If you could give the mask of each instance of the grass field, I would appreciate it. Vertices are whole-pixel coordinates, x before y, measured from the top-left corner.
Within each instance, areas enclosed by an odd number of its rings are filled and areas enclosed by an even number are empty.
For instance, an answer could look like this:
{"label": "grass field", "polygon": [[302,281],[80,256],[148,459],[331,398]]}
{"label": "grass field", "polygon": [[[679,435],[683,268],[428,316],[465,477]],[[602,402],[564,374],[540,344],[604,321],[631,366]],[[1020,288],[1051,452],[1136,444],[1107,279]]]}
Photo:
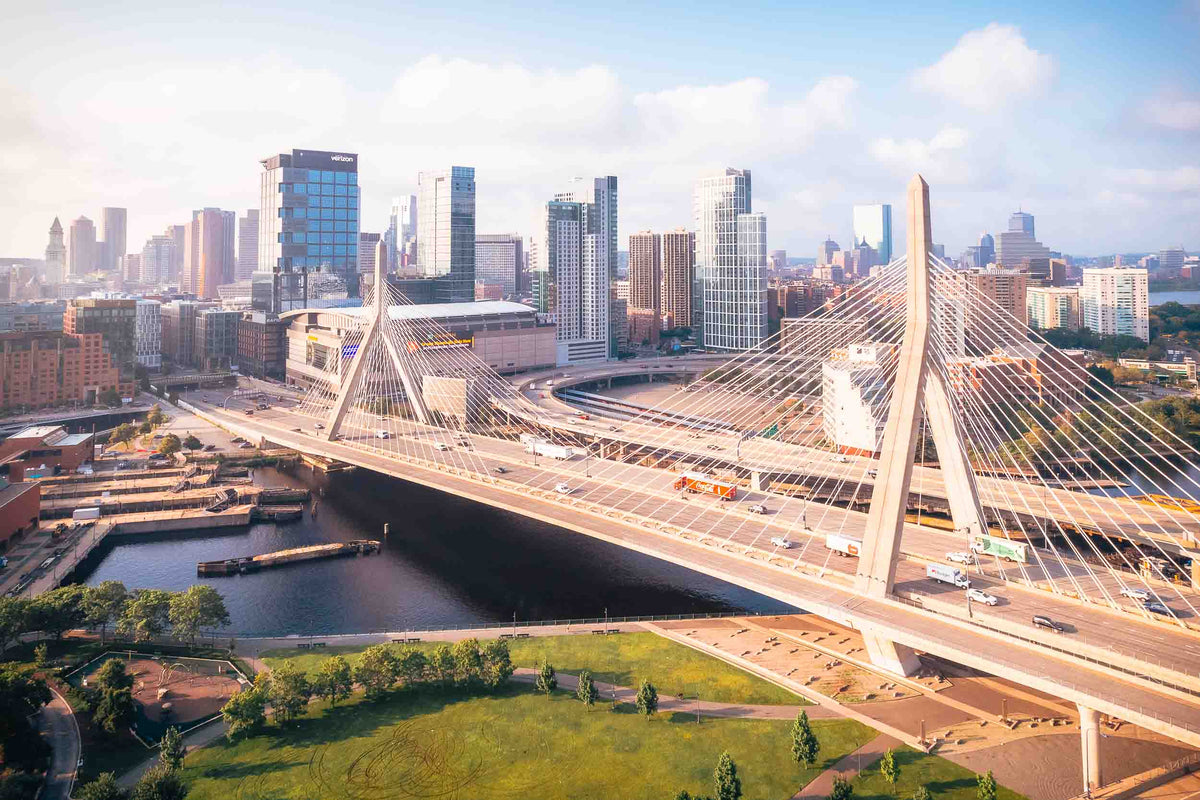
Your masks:
{"label": "grass field", "polygon": [[[885,781],[880,772],[878,763],[863,771],[853,780],[854,796],[855,800],[888,800],[911,797],[917,787],[924,785],[937,800],[975,800],[977,783],[974,773],[943,758],[926,755],[907,746],[895,751],[899,775],[895,789]],[[1023,796],[1003,787],[998,787],[998,800],[1025,800]]]}
{"label": "grass field", "polygon": [[813,725],[822,743],[822,762],[809,771],[795,764],[790,757],[789,721],[707,719],[699,725],[692,716],[663,714],[646,721],[624,705],[616,712],[597,709],[589,712],[568,694],[536,695],[528,687],[512,686],[502,695],[477,697],[398,693],[380,703],[365,702],[359,694],[350,702],[330,710],[324,703],[314,705],[309,716],[286,730],[275,729],[237,743],[219,742],[187,756],[184,773],[191,785],[189,800],[308,800],[319,796],[358,799],[413,796],[459,798],[615,798],[659,800],[685,788],[692,792],[712,792],[712,770],[721,751],[729,750],[737,762],[748,798],[787,798],[821,770],[875,735],[869,728],[850,720],[818,720]]}
{"label": "grass field", "polygon": [[[768,682],[709,656],[646,631],[605,636],[575,635],[521,639],[509,642],[513,663],[519,667],[536,667],[545,658],[559,671],[573,675],[587,668],[597,680],[624,686],[637,686],[642,678],[652,681],[661,695],[696,697],[711,701],[756,704],[808,705],[808,701]],[[264,652],[261,657],[271,668],[288,659],[309,673],[316,673],[321,662],[331,655],[340,653],[353,663],[363,647],[343,648],[333,647],[318,651],[288,649]],[[432,649],[436,643],[421,643],[422,649]]]}

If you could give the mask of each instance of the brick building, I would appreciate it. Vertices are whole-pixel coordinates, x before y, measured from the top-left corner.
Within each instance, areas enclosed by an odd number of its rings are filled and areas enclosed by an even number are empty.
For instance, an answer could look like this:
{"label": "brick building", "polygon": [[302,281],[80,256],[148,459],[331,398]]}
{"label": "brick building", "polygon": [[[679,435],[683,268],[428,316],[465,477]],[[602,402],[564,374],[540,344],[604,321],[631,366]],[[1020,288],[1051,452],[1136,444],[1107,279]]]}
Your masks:
{"label": "brick building", "polygon": [[135,381],[135,368],[137,352],[137,301],[133,299],[77,298],[68,302],[64,318],[63,331],[68,334],[102,334],[104,347],[119,372],[119,391],[122,397],[132,397],[136,390]]}
{"label": "brick building", "polygon": [[287,325],[276,316],[262,311],[243,312],[239,322],[237,352],[240,371],[243,375],[283,380],[285,376],[287,348],[286,341]]}
{"label": "brick building", "polygon": [[30,470],[45,467],[52,472],[75,471],[83,464],[92,460],[94,453],[94,438],[91,433],[69,434],[64,426],[44,425],[29,427],[13,435],[0,444],[0,469],[7,473],[14,481]]}
{"label": "brick building", "polygon": [[35,483],[9,483],[0,478],[0,552],[7,551],[11,543],[37,530],[40,514],[40,485]]}
{"label": "brick building", "polygon": [[93,404],[108,388],[122,392],[118,371],[101,333],[73,334],[55,331],[31,331],[16,333],[0,333],[0,408],[38,408],[74,402]]}

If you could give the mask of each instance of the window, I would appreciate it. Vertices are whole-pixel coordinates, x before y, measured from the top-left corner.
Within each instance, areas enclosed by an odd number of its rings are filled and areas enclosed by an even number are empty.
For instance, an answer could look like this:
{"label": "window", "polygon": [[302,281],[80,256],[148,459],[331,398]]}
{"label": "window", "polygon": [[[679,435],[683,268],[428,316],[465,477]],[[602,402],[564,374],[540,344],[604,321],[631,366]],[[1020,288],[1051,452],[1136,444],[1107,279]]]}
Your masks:
{"label": "window", "polygon": [[340,220],[346,220],[347,210],[345,209],[336,209],[332,212],[334,213],[334,218]]}
{"label": "window", "polygon": [[321,220],[330,220],[334,219],[334,210],[329,208],[324,208],[320,210]]}
{"label": "window", "polygon": [[334,172],[327,170],[321,172],[321,181],[325,183],[334,183]]}
{"label": "window", "polygon": [[339,184],[334,186],[334,194],[338,196],[347,196],[347,186]]}
{"label": "window", "polygon": [[333,226],[333,231],[344,232],[348,230],[346,222],[342,221],[338,221],[333,223],[334,227]]}
{"label": "window", "polygon": [[316,196],[308,196],[308,207],[313,208],[320,207],[321,198]]}
{"label": "window", "polygon": [[345,184],[347,181],[347,173],[339,172],[335,174],[335,183],[340,184]]}
{"label": "window", "polygon": [[335,198],[328,196],[324,196],[320,198],[320,203],[322,208],[330,208],[334,207],[334,202]]}
{"label": "window", "polygon": [[346,208],[347,201],[347,197],[334,197],[333,199],[335,208]]}
{"label": "window", "polygon": [[308,183],[306,189],[306,193],[315,195],[320,194],[320,183]]}
{"label": "window", "polygon": [[319,182],[321,179],[321,172],[318,170],[308,170],[308,182]]}

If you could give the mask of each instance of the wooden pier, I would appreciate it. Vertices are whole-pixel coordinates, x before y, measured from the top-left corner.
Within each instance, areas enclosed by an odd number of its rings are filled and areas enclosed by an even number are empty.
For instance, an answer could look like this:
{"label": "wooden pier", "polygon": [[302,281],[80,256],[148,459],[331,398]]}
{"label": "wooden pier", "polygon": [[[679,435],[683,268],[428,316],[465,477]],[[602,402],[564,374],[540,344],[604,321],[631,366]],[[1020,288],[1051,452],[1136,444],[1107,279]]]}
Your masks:
{"label": "wooden pier", "polygon": [[330,543],[293,548],[255,556],[234,558],[216,561],[197,562],[197,575],[204,576],[235,575],[256,572],[263,569],[311,560],[374,553],[380,549],[380,542],[376,540],[354,540],[343,543]]}

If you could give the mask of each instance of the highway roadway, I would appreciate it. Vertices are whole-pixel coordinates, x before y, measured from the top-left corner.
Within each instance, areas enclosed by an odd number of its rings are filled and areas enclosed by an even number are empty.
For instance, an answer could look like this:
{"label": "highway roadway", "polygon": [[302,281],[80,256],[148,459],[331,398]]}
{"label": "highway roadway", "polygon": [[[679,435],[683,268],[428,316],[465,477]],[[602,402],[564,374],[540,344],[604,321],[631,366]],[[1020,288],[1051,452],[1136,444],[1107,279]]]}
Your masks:
{"label": "highway roadway", "polygon": [[[378,448],[399,443],[375,440],[370,431],[347,429],[344,441],[326,442],[311,431],[312,419],[278,408],[248,417],[235,410],[224,412],[228,424],[301,451],[315,452],[387,474],[433,486],[598,537],[713,575],[854,627],[879,625],[896,641],[1077,701],[1200,746],[1200,699],[1190,691],[1200,692],[1200,640],[1194,634],[1048,594],[1005,585],[1004,603],[992,609],[976,605],[967,621],[961,592],[925,581],[919,564],[901,564],[899,592],[915,589],[918,600],[940,612],[933,626],[931,612],[892,600],[870,600],[855,594],[848,579],[856,559],[834,558],[813,540],[780,558],[758,549],[773,527],[795,534],[797,526],[787,521],[803,501],[788,501],[774,514],[760,518],[715,500],[683,499],[669,488],[670,472],[622,464],[624,479],[614,492],[615,476],[601,482],[584,474],[604,461],[532,462],[516,443],[473,436],[471,450],[454,447],[460,475],[445,472],[446,453],[435,446],[449,438],[444,430],[421,431],[417,426],[403,444],[406,456]],[[1068,624],[1074,632],[1059,636],[1035,629],[1027,622],[1032,613],[1045,613]],[[938,546],[945,545],[948,535],[909,526]],[[1190,693],[1163,688],[1129,673],[1161,679]],[[863,515],[831,508],[847,527]],[[555,495],[553,485],[569,482],[570,496]],[[995,576],[974,579],[993,587]],[[466,468],[467,463],[481,465],[481,472]],[[497,466],[505,466],[507,474],[496,476]],[[651,510],[659,523],[647,521]],[[205,410],[221,416],[219,407]]]}

